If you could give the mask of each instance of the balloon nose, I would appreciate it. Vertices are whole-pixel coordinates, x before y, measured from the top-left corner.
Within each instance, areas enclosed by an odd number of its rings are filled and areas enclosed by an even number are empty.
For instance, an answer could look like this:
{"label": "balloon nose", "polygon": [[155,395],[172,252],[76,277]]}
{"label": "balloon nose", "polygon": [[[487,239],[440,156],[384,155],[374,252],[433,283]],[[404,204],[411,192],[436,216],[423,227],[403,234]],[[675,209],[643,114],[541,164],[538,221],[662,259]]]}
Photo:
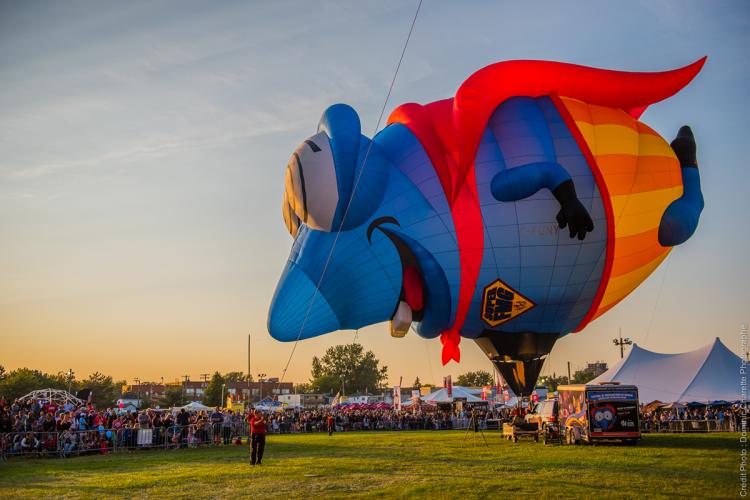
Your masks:
{"label": "balloon nose", "polygon": [[326,299],[305,272],[292,262],[288,262],[274,296],[270,309],[268,320],[268,329],[271,336],[275,339],[281,341],[294,341],[313,337],[337,330],[341,328],[339,320]]}

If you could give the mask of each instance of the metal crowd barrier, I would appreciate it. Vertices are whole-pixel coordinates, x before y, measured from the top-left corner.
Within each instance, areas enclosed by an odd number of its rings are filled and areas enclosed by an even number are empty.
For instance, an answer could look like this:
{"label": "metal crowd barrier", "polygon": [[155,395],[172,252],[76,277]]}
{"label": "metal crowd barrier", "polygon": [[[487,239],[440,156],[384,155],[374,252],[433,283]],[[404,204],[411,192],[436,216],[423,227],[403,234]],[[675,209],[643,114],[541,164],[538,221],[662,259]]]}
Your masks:
{"label": "metal crowd barrier", "polygon": [[721,422],[717,420],[675,420],[666,422],[668,425],[668,431],[681,433],[690,432],[730,432],[734,425],[734,423],[727,420]]}
{"label": "metal crowd barrier", "polygon": [[21,432],[0,434],[0,457],[5,458],[16,456],[41,457],[50,457],[54,456],[67,457],[91,454],[102,454],[145,449],[167,449],[238,444],[248,436],[246,424],[229,427],[210,423],[208,424],[149,428],[137,429],[127,428],[100,430],[96,429],[77,431],[45,432]]}
{"label": "metal crowd barrier", "polygon": [[733,419],[725,419],[724,421],[712,420],[672,420],[655,423],[649,422],[642,422],[642,428],[643,432],[660,433],[682,433],[699,432],[703,433],[710,432],[736,432],[736,426]]}
{"label": "metal crowd barrier", "polygon": [[[220,423],[191,424],[185,426],[175,425],[167,427],[143,428],[93,429],[70,431],[0,433],[0,458],[5,459],[13,457],[71,457],[84,455],[113,453],[136,450],[190,448],[223,445],[234,445],[246,443],[250,432],[246,421],[226,427]],[[467,418],[453,416],[449,419],[434,419],[382,418],[369,420],[367,426],[360,420],[339,417],[335,425],[337,432],[362,431],[457,430],[467,430],[471,421]],[[287,421],[274,424],[273,417],[266,427],[269,433],[303,433],[328,432],[326,421],[317,419]],[[487,429],[487,420],[479,419],[480,428]]]}

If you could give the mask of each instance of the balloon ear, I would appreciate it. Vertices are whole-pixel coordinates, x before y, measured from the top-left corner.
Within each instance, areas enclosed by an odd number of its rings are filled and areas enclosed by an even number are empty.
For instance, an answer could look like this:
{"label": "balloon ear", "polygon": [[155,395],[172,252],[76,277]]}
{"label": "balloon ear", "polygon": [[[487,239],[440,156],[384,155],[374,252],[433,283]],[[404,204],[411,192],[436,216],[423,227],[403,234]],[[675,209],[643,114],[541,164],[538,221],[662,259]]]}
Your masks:
{"label": "balloon ear", "polygon": [[[318,125],[318,133],[324,132],[328,136],[335,167],[338,193],[338,202],[331,226],[334,229],[347,230],[362,224],[378,207],[385,190],[388,161],[378,147],[367,138],[361,135],[361,125],[357,113],[351,106],[344,104],[335,104],[325,110]],[[357,183],[357,193],[353,192]]]}
{"label": "balloon ear", "polygon": [[[360,146],[361,127],[359,118],[355,110],[349,105],[340,103],[331,106],[324,111],[318,126],[318,132],[325,132],[329,137],[336,167],[344,172],[353,172],[355,168]],[[341,179],[345,181],[343,185],[351,186],[351,179]]]}

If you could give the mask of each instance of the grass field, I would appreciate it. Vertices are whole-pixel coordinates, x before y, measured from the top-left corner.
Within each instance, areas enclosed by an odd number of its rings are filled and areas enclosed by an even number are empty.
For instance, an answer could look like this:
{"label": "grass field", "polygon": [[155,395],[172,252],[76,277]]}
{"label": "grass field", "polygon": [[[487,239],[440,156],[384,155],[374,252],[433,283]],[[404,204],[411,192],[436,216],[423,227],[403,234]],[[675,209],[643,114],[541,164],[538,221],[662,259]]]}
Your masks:
{"label": "grass field", "polygon": [[323,434],[269,436],[263,466],[250,467],[246,447],[149,451],[65,459],[15,459],[0,463],[0,498],[48,497],[82,498],[156,497],[247,497],[258,498],[382,496],[390,497],[477,498],[518,494],[551,497],[634,498],[643,496],[721,498],[738,496],[738,434],[646,435],[637,447],[617,446],[578,447],[550,445],[525,441],[515,444],[501,439],[497,431],[485,433],[490,447],[473,446],[471,434],[465,443],[463,431],[422,432]]}

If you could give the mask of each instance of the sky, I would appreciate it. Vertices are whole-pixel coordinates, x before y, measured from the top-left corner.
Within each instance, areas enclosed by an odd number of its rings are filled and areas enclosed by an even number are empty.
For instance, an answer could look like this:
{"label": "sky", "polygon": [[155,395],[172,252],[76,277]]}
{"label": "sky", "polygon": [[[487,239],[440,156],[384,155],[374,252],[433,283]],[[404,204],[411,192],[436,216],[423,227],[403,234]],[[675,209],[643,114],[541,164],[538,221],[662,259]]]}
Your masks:
{"label": "sky", "polygon": [[[347,102],[359,112],[363,133],[372,137],[415,10],[417,1],[339,2],[228,1],[73,2],[0,2],[0,362],[7,370],[25,366],[55,372],[72,368],[81,378],[96,370],[121,379],[161,380],[216,371],[247,371],[247,337],[251,335],[251,372],[280,377],[294,346],[271,339],[266,328],[267,309],[292,244],[280,214],[285,167],[292,150],[315,131],[322,111],[334,102]],[[611,342],[619,331],[647,349],[676,353],[701,347],[717,337],[740,354],[740,328],[750,317],[748,194],[750,170],[742,145],[749,142],[747,91],[750,80],[750,2],[728,2],[456,2],[427,0],[423,4],[385,112],[406,101],[425,103],[452,96],[463,80],[482,66],[506,59],[546,59],[628,71],[659,71],[683,66],[707,54],[709,59],[701,74],[679,94],[648,109],[641,119],[669,140],[686,123],[692,126],[698,143],[705,208],[698,231],[628,298],[585,329],[558,341],[542,373],[564,373],[568,361],[574,370],[594,361],[617,362],[620,352]],[[440,343],[409,334],[405,339],[391,339],[386,323],[361,329],[356,338],[388,367],[390,383],[441,382],[443,376],[492,367],[472,341],[462,341],[462,364],[440,365]],[[307,382],[312,358],[334,345],[353,341],[353,332],[340,332],[300,342],[291,358],[285,380]]]}

